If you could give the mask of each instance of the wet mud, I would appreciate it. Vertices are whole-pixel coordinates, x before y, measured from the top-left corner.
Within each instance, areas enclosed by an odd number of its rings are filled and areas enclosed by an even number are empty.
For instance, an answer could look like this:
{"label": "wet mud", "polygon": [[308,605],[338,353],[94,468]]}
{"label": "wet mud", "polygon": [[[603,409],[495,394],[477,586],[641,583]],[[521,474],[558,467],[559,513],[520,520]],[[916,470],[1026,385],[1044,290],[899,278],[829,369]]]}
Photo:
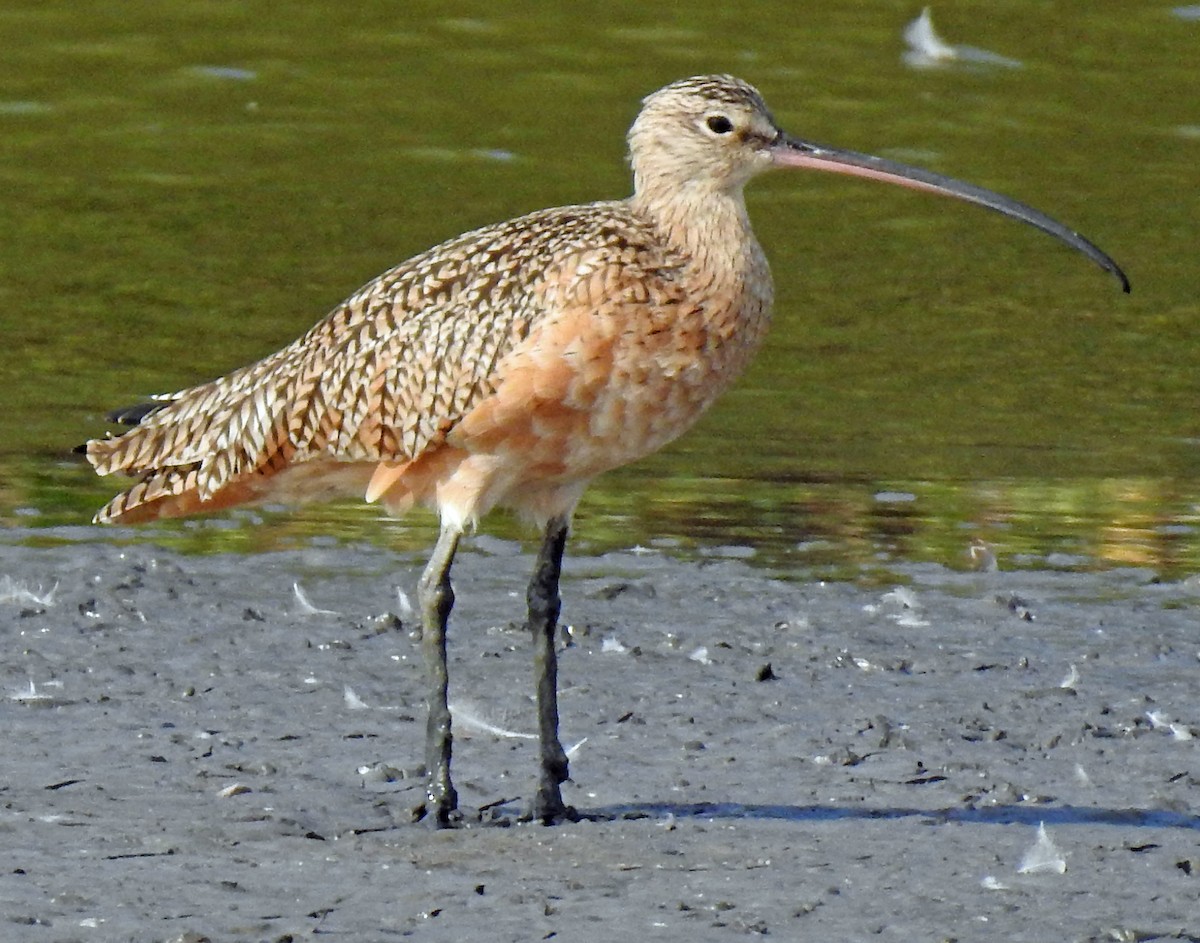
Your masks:
{"label": "wet mud", "polygon": [[724,940],[759,936],[820,940],[1200,940],[1200,699],[1200,584],[1157,582],[1149,572],[967,574],[913,566],[896,589],[773,579],[739,561],[681,562],[656,553],[567,558],[560,663],[562,739],[573,752],[564,798],[589,819],[553,829],[517,822],[536,775],[531,654],[522,607],[532,556],[516,546],[479,537],[459,556],[450,643],[456,781],[470,827],[438,833],[411,819],[421,794],[424,694],[420,644],[410,604],[423,560],[371,548],[329,546],[276,554],[184,557],[146,545],[0,546],[0,687],[5,743],[0,795],[0,938],[16,940],[284,940],[326,935],[347,940]]}

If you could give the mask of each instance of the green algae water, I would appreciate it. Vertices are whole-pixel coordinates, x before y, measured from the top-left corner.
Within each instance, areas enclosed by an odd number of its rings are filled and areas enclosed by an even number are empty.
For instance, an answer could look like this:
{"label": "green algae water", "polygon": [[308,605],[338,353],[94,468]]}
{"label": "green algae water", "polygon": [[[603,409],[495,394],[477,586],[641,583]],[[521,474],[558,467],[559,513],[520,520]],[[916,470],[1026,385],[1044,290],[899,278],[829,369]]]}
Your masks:
{"label": "green algae water", "polygon": [[[1030,228],[952,201],[828,175],[780,172],[751,183],[746,198],[778,283],[773,332],[753,369],[692,432],[659,454],[596,481],[579,510],[576,538],[587,547],[662,546],[681,553],[750,552],[784,574],[847,576],[913,559],[964,567],[972,540],[989,543],[1006,566],[1091,568],[1135,564],[1174,577],[1200,569],[1200,278],[1196,252],[1200,234],[1200,22],[1178,7],[1120,3],[954,3],[933,11],[946,40],[988,49],[1020,65],[956,62],[919,70],[904,62],[901,32],[919,8],[888,2],[830,5],[697,3],[672,11],[619,2],[589,11],[577,4],[164,2],[129,4],[16,1],[0,8],[0,390],[0,517],[13,540],[153,539],[201,550],[286,546],[326,536],[415,548],[432,538],[427,514],[392,523],[359,505],[258,512],[112,532],[83,526],[120,484],[96,478],[69,450],[104,429],[107,409],[210,378],[276,350],[376,273],[463,230],[547,206],[627,194],[623,136],[643,94],[685,74],[730,71],[756,83],[792,135],[912,162],[1009,194],[1077,228],[1118,260],[1134,283],[1130,297],[1090,263]],[[521,532],[501,516],[487,528],[512,537]]]}

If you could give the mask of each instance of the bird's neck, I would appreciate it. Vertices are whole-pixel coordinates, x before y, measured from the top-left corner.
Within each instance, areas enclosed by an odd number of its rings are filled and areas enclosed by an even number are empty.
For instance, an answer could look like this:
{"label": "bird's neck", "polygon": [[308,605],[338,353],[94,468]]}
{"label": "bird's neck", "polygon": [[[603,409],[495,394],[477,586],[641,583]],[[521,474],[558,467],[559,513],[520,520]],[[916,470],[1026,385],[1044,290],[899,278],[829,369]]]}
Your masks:
{"label": "bird's neck", "polygon": [[656,187],[639,181],[640,185],[630,201],[636,214],[648,219],[670,244],[714,274],[727,270],[732,275],[745,273],[747,267],[757,269],[765,267],[765,259],[752,229],[741,188],[729,189],[711,187],[696,183]]}
{"label": "bird's neck", "polygon": [[691,263],[695,277],[706,283],[695,287],[740,295],[749,292],[757,297],[744,299],[767,315],[772,301],[772,285],[766,258],[753,232],[741,188],[721,189],[695,184],[658,188],[644,185],[638,187],[630,202],[635,213],[649,221],[662,235],[665,242]]}
{"label": "bird's neck", "polygon": [[687,295],[694,303],[691,314],[700,318],[713,380],[703,401],[707,405],[744,371],[763,341],[769,325],[774,288],[765,256],[753,233],[740,188],[732,192],[695,187],[658,195],[640,189],[631,200],[631,209],[658,230],[668,256],[681,262]]}

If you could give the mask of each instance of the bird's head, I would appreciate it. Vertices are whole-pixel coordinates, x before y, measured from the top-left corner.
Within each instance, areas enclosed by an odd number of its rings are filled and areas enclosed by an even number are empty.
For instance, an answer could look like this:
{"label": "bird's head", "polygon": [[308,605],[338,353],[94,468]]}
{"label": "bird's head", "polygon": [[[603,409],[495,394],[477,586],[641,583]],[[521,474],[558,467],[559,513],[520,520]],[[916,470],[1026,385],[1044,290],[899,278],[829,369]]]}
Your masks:
{"label": "bird's head", "polygon": [[746,82],[728,75],[708,75],[679,80],[647,96],[628,136],[637,196],[649,203],[682,195],[686,198],[722,193],[740,196],[741,187],[756,174],[775,167],[810,169],[857,176],[948,196],[979,205],[1041,229],[1090,258],[1117,278],[1126,292],[1130,289],[1127,277],[1108,255],[1076,232],[1039,211],[995,192],[939,174],[886,159],[791,138],[778,127],[759,92]]}
{"label": "bird's head", "polygon": [[751,177],[772,167],[772,148],[782,136],[760,94],[751,85],[731,76],[710,74],[677,81],[646,97],[642,108],[629,133],[630,158],[638,188],[680,188],[696,186],[718,190],[739,190]]}

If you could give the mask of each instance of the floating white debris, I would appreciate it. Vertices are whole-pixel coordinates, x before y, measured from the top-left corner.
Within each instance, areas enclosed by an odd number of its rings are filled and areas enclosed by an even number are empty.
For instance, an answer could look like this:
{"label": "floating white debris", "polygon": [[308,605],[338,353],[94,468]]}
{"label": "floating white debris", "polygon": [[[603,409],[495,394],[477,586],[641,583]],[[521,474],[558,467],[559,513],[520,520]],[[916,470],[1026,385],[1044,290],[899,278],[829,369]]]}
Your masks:
{"label": "floating white debris", "polygon": [[293,582],[293,588],[294,594],[301,611],[305,615],[338,615],[339,613],[333,610],[318,608],[311,603],[298,582]]}
{"label": "floating white debris", "polygon": [[930,7],[925,7],[917,18],[905,27],[903,37],[909,48],[903,55],[903,61],[912,68],[937,68],[960,62],[1020,69],[1022,62],[989,51],[969,46],[951,45],[938,36],[933,27]]}
{"label": "floating white debris", "polygon": [[36,816],[36,820],[48,824],[57,824],[71,821],[68,816],[61,814],[44,814]]}
{"label": "floating white debris", "polygon": [[504,149],[494,148],[481,148],[479,149],[474,149],[471,153],[480,158],[502,162],[508,162],[516,159],[516,155],[512,152]]}
{"label": "floating white debris", "polygon": [[356,772],[363,778],[364,784],[371,783],[392,783],[407,779],[417,774],[415,772],[411,774],[404,770],[390,765],[384,762],[377,762],[357,767]]}
{"label": "floating white debris", "polygon": [[993,876],[987,875],[981,880],[981,885],[985,890],[1004,891],[1009,890],[1009,887]]}
{"label": "floating white debris", "polygon": [[[954,47],[944,42],[936,33],[932,24],[931,9],[927,6],[922,11],[919,16],[905,27],[903,37],[910,50],[905,56],[905,61],[914,66],[925,66],[955,60],[959,57]],[[919,58],[919,61],[912,61],[910,57]]]}
{"label": "floating white debris", "polygon": [[408,596],[401,588],[397,588],[396,592],[399,610],[402,617],[411,617],[415,612]]}
{"label": "floating white debris", "polygon": [[1169,731],[1173,739],[1180,741],[1189,741],[1195,738],[1187,726],[1170,721],[1161,711],[1148,711],[1146,715],[1154,729],[1161,729]]}
{"label": "floating white debris", "polygon": [[708,655],[708,651],[706,646],[700,646],[688,655],[688,659],[702,665],[708,665],[712,663]]}
{"label": "floating white debris", "polygon": [[1092,783],[1091,778],[1082,765],[1077,763],[1074,768],[1074,772],[1077,783],[1081,786],[1086,787],[1091,787]]}
{"label": "floating white debris", "polygon": [[[48,113],[53,110],[49,104],[42,102],[30,100],[13,100],[0,102],[0,114],[9,115],[32,115]],[[14,513],[21,516],[36,516],[41,513],[35,509],[20,508],[14,509]]]}
{"label": "floating white debris", "polygon": [[350,710],[365,710],[370,709],[368,704],[361,699],[349,686],[344,686],[344,698],[345,706]]}
{"label": "floating white debris", "polygon": [[900,626],[917,628],[929,626],[929,622],[919,617],[915,611],[922,607],[914,591],[906,587],[900,586],[881,596],[882,607],[863,608],[867,611],[876,612],[881,608],[899,609],[899,613],[889,613],[889,617]]}
{"label": "floating white debris", "polygon": [[244,794],[251,793],[253,790],[249,787],[241,783],[234,783],[219,790],[217,794],[218,798],[228,798]]}
{"label": "floating white debris", "polygon": [[43,591],[40,584],[35,592],[26,583],[14,581],[10,576],[6,575],[0,578],[0,603],[29,604],[44,606],[54,606],[54,596],[59,584],[57,583],[48,591]]}
{"label": "floating white debris", "polygon": [[[450,708],[454,722],[462,727],[479,731],[497,737],[536,740],[536,734],[512,730],[495,725],[484,719],[470,709],[458,703],[451,703]],[[586,737],[563,750],[569,759],[573,757],[587,741]]]}
{"label": "floating white debris", "polygon": [[1067,689],[1074,690],[1080,679],[1080,676],[1076,666],[1072,663],[1068,672],[1060,682],[1059,687],[1063,689]]}
{"label": "floating white debris", "polygon": [[[15,691],[9,695],[9,699],[24,704],[41,707],[56,706],[66,703],[62,696],[48,693],[44,690],[40,690],[31,678],[28,689]],[[43,682],[43,689],[47,687],[54,687],[61,690],[63,686],[62,682],[57,680]]]}
{"label": "floating white debris", "polygon": [[457,702],[449,705],[454,722],[460,726],[503,738],[536,739],[536,734],[517,731],[500,727],[480,717],[467,706]]}
{"label": "floating white debris", "polygon": [[190,67],[186,70],[191,74],[208,78],[245,82],[252,81],[257,78],[257,72],[249,69],[226,66],[200,65]]}
{"label": "floating white debris", "polygon": [[17,691],[10,694],[10,699],[19,702],[33,702],[47,699],[47,695],[38,693],[34,680],[30,679],[29,686],[27,691]]}
{"label": "floating white debris", "polygon": [[1034,844],[1026,852],[1017,870],[1018,874],[1066,873],[1066,859],[1048,836],[1043,822],[1039,824]]}
{"label": "floating white debris", "polygon": [[607,636],[602,640],[601,647],[601,653],[624,653],[629,650],[620,640],[613,636]]}
{"label": "floating white debris", "polygon": [[904,608],[913,609],[920,607],[916,594],[910,589],[902,586],[898,586],[881,597],[883,602],[887,603],[889,602],[897,604]]}
{"label": "floating white debris", "polygon": [[587,742],[588,738],[586,737],[571,746],[564,749],[565,754],[569,758],[573,758],[583,745]]}

